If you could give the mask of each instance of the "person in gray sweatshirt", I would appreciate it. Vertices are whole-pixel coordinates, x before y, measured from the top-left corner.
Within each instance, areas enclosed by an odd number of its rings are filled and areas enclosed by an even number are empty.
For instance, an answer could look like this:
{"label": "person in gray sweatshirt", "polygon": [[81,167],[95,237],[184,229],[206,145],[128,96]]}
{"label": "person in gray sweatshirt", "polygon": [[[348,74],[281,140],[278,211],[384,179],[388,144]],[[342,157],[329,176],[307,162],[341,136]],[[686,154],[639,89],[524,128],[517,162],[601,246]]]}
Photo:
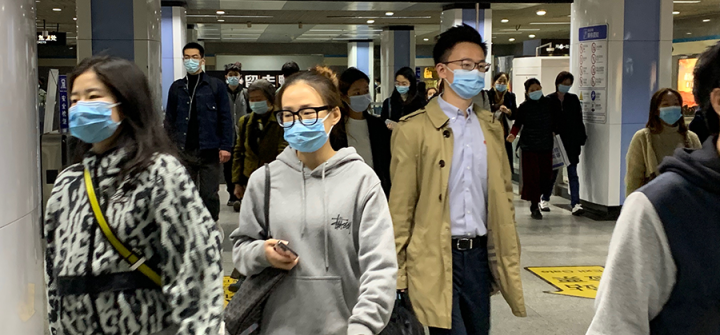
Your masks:
{"label": "person in gray sweatshirt", "polygon": [[[329,334],[368,335],[380,333],[388,322],[395,302],[397,266],[393,227],[385,194],[375,173],[351,147],[334,152],[328,140],[330,129],[341,120],[341,100],[337,85],[328,76],[329,70],[320,68],[298,74],[285,83],[278,96],[278,104],[283,109],[277,113],[277,120],[285,130],[284,136],[289,145],[269,167],[271,178],[270,209],[270,229],[273,239],[261,239],[264,223],[265,169],[259,169],[250,176],[240,212],[240,224],[230,237],[234,241],[233,261],[240,273],[246,276],[256,275],[268,266],[288,270],[289,274],[271,294],[264,309],[260,334]],[[286,242],[297,256],[275,247],[281,241]]]}

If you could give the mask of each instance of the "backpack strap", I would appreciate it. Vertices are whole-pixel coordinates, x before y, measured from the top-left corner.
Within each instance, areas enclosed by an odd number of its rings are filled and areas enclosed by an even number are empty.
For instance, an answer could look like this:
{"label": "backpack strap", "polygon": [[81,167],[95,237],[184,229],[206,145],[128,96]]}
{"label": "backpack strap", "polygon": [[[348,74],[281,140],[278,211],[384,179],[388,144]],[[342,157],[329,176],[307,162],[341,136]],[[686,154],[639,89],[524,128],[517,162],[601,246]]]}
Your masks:
{"label": "backpack strap", "polygon": [[137,253],[128,249],[114,234],[107,222],[103,214],[96,196],[95,190],[90,172],[85,168],[84,175],[85,185],[89,200],[97,222],[106,238],[124,260],[130,264],[130,269],[133,271],[137,270],[146,276],[156,284],[162,287],[162,281],[160,275],[144,263],[146,259]]}

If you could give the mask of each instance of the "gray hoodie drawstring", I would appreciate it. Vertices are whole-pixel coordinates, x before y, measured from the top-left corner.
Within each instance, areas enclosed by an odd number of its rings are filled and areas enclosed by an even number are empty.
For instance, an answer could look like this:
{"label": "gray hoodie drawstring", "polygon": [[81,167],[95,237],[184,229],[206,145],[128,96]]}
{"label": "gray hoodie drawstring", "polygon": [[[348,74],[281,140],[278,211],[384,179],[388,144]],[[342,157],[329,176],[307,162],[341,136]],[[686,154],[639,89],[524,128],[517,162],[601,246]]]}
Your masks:
{"label": "gray hoodie drawstring", "polygon": [[323,163],[322,177],[323,193],[323,212],[324,218],[323,223],[324,229],[325,251],[325,263],[326,271],[330,270],[329,269],[329,241],[328,224],[329,224],[327,212],[327,200],[326,181],[325,176],[326,178],[326,169],[327,163]]}
{"label": "gray hoodie drawstring", "polygon": [[304,166],[302,162],[299,162],[300,166],[300,169],[302,177],[301,194],[302,206],[302,214],[301,212],[302,217],[303,227],[302,225],[301,237],[304,237],[307,230],[306,207],[307,206],[306,201],[306,194],[305,196],[306,190],[306,181],[304,173]]}

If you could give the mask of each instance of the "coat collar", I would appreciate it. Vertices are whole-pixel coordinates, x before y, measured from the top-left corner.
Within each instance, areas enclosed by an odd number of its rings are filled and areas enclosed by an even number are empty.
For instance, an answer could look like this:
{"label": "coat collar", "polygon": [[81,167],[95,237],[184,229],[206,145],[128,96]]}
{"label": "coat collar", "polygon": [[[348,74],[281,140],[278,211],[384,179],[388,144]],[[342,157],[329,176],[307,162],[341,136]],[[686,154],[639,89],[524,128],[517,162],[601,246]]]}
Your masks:
{"label": "coat collar", "polygon": [[[437,129],[441,129],[449,122],[449,118],[447,116],[442,110],[438,102],[438,99],[432,99],[425,107],[428,117],[433,125]],[[491,112],[483,109],[477,104],[473,104],[473,111],[480,121],[489,122],[493,122],[493,116]]]}

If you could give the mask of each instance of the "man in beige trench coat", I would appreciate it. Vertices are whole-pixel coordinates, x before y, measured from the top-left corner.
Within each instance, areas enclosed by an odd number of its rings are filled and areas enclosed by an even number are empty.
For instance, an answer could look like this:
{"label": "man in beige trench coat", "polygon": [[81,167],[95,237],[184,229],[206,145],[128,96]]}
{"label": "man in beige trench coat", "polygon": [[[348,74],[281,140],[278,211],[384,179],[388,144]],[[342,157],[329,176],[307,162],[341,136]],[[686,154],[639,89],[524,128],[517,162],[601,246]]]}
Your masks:
{"label": "man in beige trench coat", "polygon": [[394,224],[399,267],[398,290],[406,290],[420,321],[429,327],[432,335],[450,334],[463,335],[488,334],[490,327],[490,294],[499,289],[515,316],[526,316],[520,273],[520,247],[515,225],[511,174],[505,150],[502,125],[490,111],[472,102],[475,96],[487,98],[483,92],[484,76],[490,65],[485,62],[487,47],[476,30],[464,25],[451,28],[440,36],[433,53],[438,74],[445,84],[444,93],[429,102],[426,108],[402,118],[392,137],[392,147],[390,208]]}

